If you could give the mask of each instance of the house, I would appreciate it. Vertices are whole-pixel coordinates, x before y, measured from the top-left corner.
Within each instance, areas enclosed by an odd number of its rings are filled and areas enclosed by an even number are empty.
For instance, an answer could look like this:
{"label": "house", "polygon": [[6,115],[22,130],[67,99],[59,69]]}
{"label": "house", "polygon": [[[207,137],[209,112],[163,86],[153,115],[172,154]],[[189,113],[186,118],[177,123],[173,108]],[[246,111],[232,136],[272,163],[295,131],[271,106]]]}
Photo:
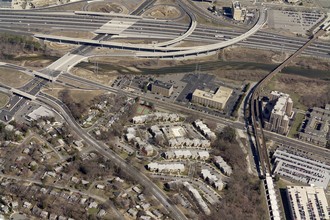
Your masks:
{"label": "house", "polygon": [[201,208],[206,215],[209,215],[211,212],[207,205],[198,191],[199,190],[197,190],[188,182],[184,182],[183,184],[186,188],[188,191],[193,197],[197,202],[199,207]]}
{"label": "house", "polygon": [[97,208],[98,206],[98,202],[97,204],[94,200],[94,202],[92,202],[89,204],[89,208]]}
{"label": "house", "polygon": [[164,157],[167,159],[174,159],[175,157],[175,155],[173,151],[169,151],[164,153]]}
{"label": "house", "polygon": [[153,172],[183,172],[185,169],[184,164],[175,163],[169,164],[161,164],[152,162],[147,165],[147,169]]}
{"label": "house", "polygon": [[143,193],[142,192],[142,191],[138,186],[134,186],[132,189],[133,191],[139,194]]}
{"label": "house", "polygon": [[18,202],[16,201],[12,202],[11,203],[11,207],[14,209],[18,207]]}
{"label": "house", "polygon": [[151,156],[153,153],[153,148],[150,144],[146,144],[148,145],[143,146],[141,151],[143,151],[141,152],[147,156]]}
{"label": "house", "polygon": [[103,209],[102,209],[98,212],[97,216],[100,217],[104,216],[106,213],[107,212]]}
{"label": "house", "polygon": [[201,172],[201,174],[202,178],[215,188],[218,190],[222,190],[224,186],[224,184],[222,180],[220,179],[215,175],[211,174],[211,172],[210,171],[206,169],[202,169]]}
{"label": "house", "polygon": [[62,140],[64,139],[58,139],[58,143],[60,146],[64,146],[65,144],[66,143]]}
{"label": "house", "polygon": [[105,188],[105,186],[100,184],[97,184],[96,187],[97,189],[104,190]]}
{"label": "house", "polygon": [[138,212],[135,208],[132,208],[128,209],[127,213],[131,215],[132,217],[136,218],[136,217],[138,213]]}
{"label": "house", "polygon": [[153,214],[158,218],[164,217],[163,216],[163,215],[160,211],[156,209],[157,210],[153,210],[152,213]]}
{"label": "house", "polygon": [[160,129],[157,125],[154,125],[150,127],[151,134],[155,137],[160,136],[163,134]]}
{"label": "house", "polygon": [[209,152],[205,151],[200,151],[199,150],[198,155],[201,160],[207,160],[209,157]]}
{"label": "house", "polygon": [[219,168],[221,172],[228,176],[230,176],[232,173],[233,172],[231,167],[225,162],[221,156],[215,156],[213,159],[215,165]]}
{"label": "house", "polygon": [[150,207],[151,206],[150,203],[143,203],[141,206],[144,211],[147,211]]}
{"label": "house", "polygon": [[78,184],[80,180],[76,177],[73,176],[71,179],[71,181],[77,184]]}
{"label": "house", "polygon": [[140,194],[139,196],[138,194],[138,199],[143,202],[144,201],[147,199],[145,198],[144,194]]}
{"label": "house", "polygon": [[129,141],[129,142],[135,138],[135,135],[130,133],[127,133],[125,136],[127,141]]}
{"label": "house", "polygon": [[51,213],[49,217],[49,220],[57,220],[57,215],[52,213]]}
{"label": "house", "polygon": [[23,205],[24,208],[30,209],[32,205],[32,204],[28,202],[24,202]]}
{"label": "house", "polygon": [[46,219],[48,218],[48,214],[50,214],[46,211],[41,211],[40,217]]}
{"label": "house", "polygon": [[130,126],[127,130],[127,133],[130,134],[134,135],[135,137],[136,133],[136,132],[135,128],[131,127]]}

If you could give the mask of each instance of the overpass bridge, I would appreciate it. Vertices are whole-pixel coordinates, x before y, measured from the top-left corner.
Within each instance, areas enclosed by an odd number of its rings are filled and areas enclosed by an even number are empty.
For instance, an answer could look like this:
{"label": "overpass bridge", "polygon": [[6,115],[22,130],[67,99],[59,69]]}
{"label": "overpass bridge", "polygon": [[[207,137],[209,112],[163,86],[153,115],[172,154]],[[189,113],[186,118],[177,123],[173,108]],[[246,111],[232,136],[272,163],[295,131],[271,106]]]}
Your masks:
{"label": "overpass bridge", "polygon": [[15,88],[11,88],[10,91],[11,92],[14,94],[19,95],[17,96],[21,96],[23,97],[31,100],[35,100],[36,98],[36,96],[34,96],[26,92],[19,90]]}

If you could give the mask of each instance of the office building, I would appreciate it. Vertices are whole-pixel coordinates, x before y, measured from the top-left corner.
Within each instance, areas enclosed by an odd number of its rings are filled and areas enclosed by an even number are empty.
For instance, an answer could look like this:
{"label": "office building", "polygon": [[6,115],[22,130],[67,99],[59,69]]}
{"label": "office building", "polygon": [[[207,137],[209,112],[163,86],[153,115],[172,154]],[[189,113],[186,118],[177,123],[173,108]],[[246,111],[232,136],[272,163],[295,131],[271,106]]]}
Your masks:
{"label": "office building", "polygon": [[173,92],[173,85],[169,83],[167,83],[160,81],[156,80],[153,84],[152,82],[151,88],[151,92],[159,94],[166,97],[170,97]]}
{"label": "office building", "polygon": [[307,220],[312,219],[325,220],[330,219],[329,212],[329,208],[326,196],[323,188],[319,187],[309,186],[287,186],[287,197],[289,202],[291,219],[300,220]]}
{"label": "office building", "polygon": [[192,102],[200,104],[206,106],[218,109],[223,109],[225,106],[231,95],[233,91],[232,89],[225,87],[219,87],[216,92],[214,92],[210,91],[210,92],[197,89],[193,92],[192,97]]}
{"label": "office building", "polygon": [[268,121],[265,121],[265,128],[272,131],[277,132],[275,133],[285,134],[288,132],[289,128],[289,123],[290,119],[292,116],[293,102],[289,95],[287,94],[276,91],[272,91],[270,95],[270,99],[266,106],[265,113],[266,111],[266,117],[264,118],[269,118]]}

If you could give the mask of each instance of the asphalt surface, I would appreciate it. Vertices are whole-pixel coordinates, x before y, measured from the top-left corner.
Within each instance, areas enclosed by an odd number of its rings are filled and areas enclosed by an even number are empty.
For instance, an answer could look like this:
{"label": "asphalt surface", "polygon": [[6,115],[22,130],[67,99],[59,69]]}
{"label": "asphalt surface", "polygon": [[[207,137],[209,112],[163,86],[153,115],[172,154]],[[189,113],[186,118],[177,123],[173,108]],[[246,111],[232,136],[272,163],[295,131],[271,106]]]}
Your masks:
{"label": "asphalt surface", "polygon": [[[62,15],[39,13],[40,12],[20,12],[10,13],[1,11],[0,16],[0,28],[7,28],[19,30],[24,30],[36,28],[40,30],[45,29],[85,30],[89,31],[93,31],[99,28],[110,20],[111,17],[80,15],[70,15],[66,14]],[[171,39],[176,38],[186,31],[188,27],[188,24],[181,24],[177,22],[168,22],[148,19],[150,20],[140,20],[123,32],[122,35],[127,35],[131,38],[150,38]],[[299,37],[287,37],[275,34],[271,34],[263,32],[258,32],[246,40],[238,43],[238,45],[253,48],[267,49],[289,51],[289,52],[297,50],[299,47],[306,39]],[[212,28],[200,26],[198,25],[194,32],[186,39],[192,41],[210,43],[216,43],[236,37],[245,32],[242,30],[226,30],[218,28]],[[330,43],[318,41],[304,52],[304,54],[325,57],[330,57],[329,53],[330,49]],[[226,37],[215,37],[217,36],[222,35]],[[122,18],[125,19],[132,19],[130,18]]]}

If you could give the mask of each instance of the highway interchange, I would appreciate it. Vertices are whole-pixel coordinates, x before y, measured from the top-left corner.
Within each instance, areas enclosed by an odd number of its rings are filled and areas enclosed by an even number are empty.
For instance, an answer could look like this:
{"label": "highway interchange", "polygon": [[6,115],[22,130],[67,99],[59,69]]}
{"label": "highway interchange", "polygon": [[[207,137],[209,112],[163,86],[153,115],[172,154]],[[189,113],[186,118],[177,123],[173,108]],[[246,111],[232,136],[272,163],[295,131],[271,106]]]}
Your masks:
{"label": "highway interchange", "polygon": [[[49,12],[20,12],[10,13],[1,11],[0,16],[0,28],[26,31],[30,30],[32,36],[37,28],[38,32],[45,30],[76,30],[95,31],[101,27],[111,19],[118,18],[118,16],[104,16],[82,15],[71,13],[64,13],[60,14]],[[190,27],[186,24],[181,24],[177,22],[173,23],[172,22],[141,18],[140,16],[133,16],[129,17],[120,17],[124,21],[132,21],[136,22],[116,36],[112,37],[108,41],[113,42],[117,39],[124,38],[132,39],[139,38],[143,38],[152,39],[160,41],[177,38],[186,32]],[[305,39],[300,37],[288,37],[259,31],[245,40],[238,43],[239,45],[253,48],[268,49],[292,52],[298,49],[300,45],[304,43]],[[242,34],[247,31],[238,29],[234,30],[226,28],[215,28],[205,27],[198,24],[194,31],[190,35],[186,37],[186,40],[194,42],[203,42],[206,44],[213,44],[222,41],[227,41]],[[304,52],[305,54],[324,57],[330,57],[330,43],[318,41]]]}
{"label": "highway interchange", "polygon": [[[179,38],[191,28],[185,24],[173,23],[169,21],[162,21],[151,19],[145,19],[138,16],[102,16],[84,15],[64,12],[60,14],[56,13],[38,11],[30,12],[13,12],[0,11],[0,29],[12,29],[31,32],[31,35],[46,30],[79,30],[94,31],[100,28],[111,19],[133,20],[135,24],[124,30],[115,38],[110,34],[108,38],[106,33],[97,36],[93,39],[112,41],[118,38],[136,38],[136,36],[161,40],[168,40]],[[29,94],[37,97],[37,101],[52,108],[57,110],[77,134],[89,144],[106,157],[114,161],[142,185],[150,188],[153,194],[164,206],[168,210],[170,215],[176,219],[187,219],[178,208],[170,203],[166,195],[148,178],[113,152],[105,145],[96,141],[85,131],[81,128],[73,118],[65,105],[58,100],[48,95],[41,93],[40,89],[49,84],[49,80],[36,75],[35,78],[19,89]],[[294,51],[302,45],[306,40],[302,38],[295,38],[282,36],[258,31],[260,27],[247,38],[243,38],[236,42],[239,45],[255,48]],[[208,44],[219,44],[244,35],[245,30],[232,30],[217,28],[210,28],[197,25],[191,33],[184,38],[187,40],[199,42],[204,42]],[[244,130],[246,126],[243,122],[229,120],[205,113],[197,111],[175,103],[170,103],[145,97],[140,97],[146,101],[152,101],[160,107],[171,111],[180,112],[187,114],[194,114],[199,113],[200,117],[239,129]],[[270,132],[264,131],[266,137],[279,143],[295,147],[299,147],[302,151],[321,155],[330,158],[330,151],[307,143]],[[77,82],[85,84],[94,88],[102,89],[116,93],[120,92],[125,94],[129,97],[136,97],[136,95],[116,88],[106,86],[64,73],[57,71],[53,67],[53,71],[43,70],[41,74],[54,74],[63,78],[68,78]],[[0,119],[6,121],[10,120],[23,105],[28,104],[28,100],[20,96],[15,95],[11,97],[8,106],[0,112]],[[305,54],[324,57],[329,57],[330,44],[319,41],[306,50]],[[31,74],[30,70],[10,64],[4,64],[4,66],[25,72]],[[80,47],[80,53],[83,48],[83,54],[87,53],[91,47],[85,45]],[[8,87],[1,85],[1,91],[10,92]],[[173,47],[168,50],[175,51],[170,54],[181,52]],[[136,14],[140,14],[143,7],[136,11]],[[148,52],[150,56],[155,52]],[[150,3],[145,3],[146,7]]]}

